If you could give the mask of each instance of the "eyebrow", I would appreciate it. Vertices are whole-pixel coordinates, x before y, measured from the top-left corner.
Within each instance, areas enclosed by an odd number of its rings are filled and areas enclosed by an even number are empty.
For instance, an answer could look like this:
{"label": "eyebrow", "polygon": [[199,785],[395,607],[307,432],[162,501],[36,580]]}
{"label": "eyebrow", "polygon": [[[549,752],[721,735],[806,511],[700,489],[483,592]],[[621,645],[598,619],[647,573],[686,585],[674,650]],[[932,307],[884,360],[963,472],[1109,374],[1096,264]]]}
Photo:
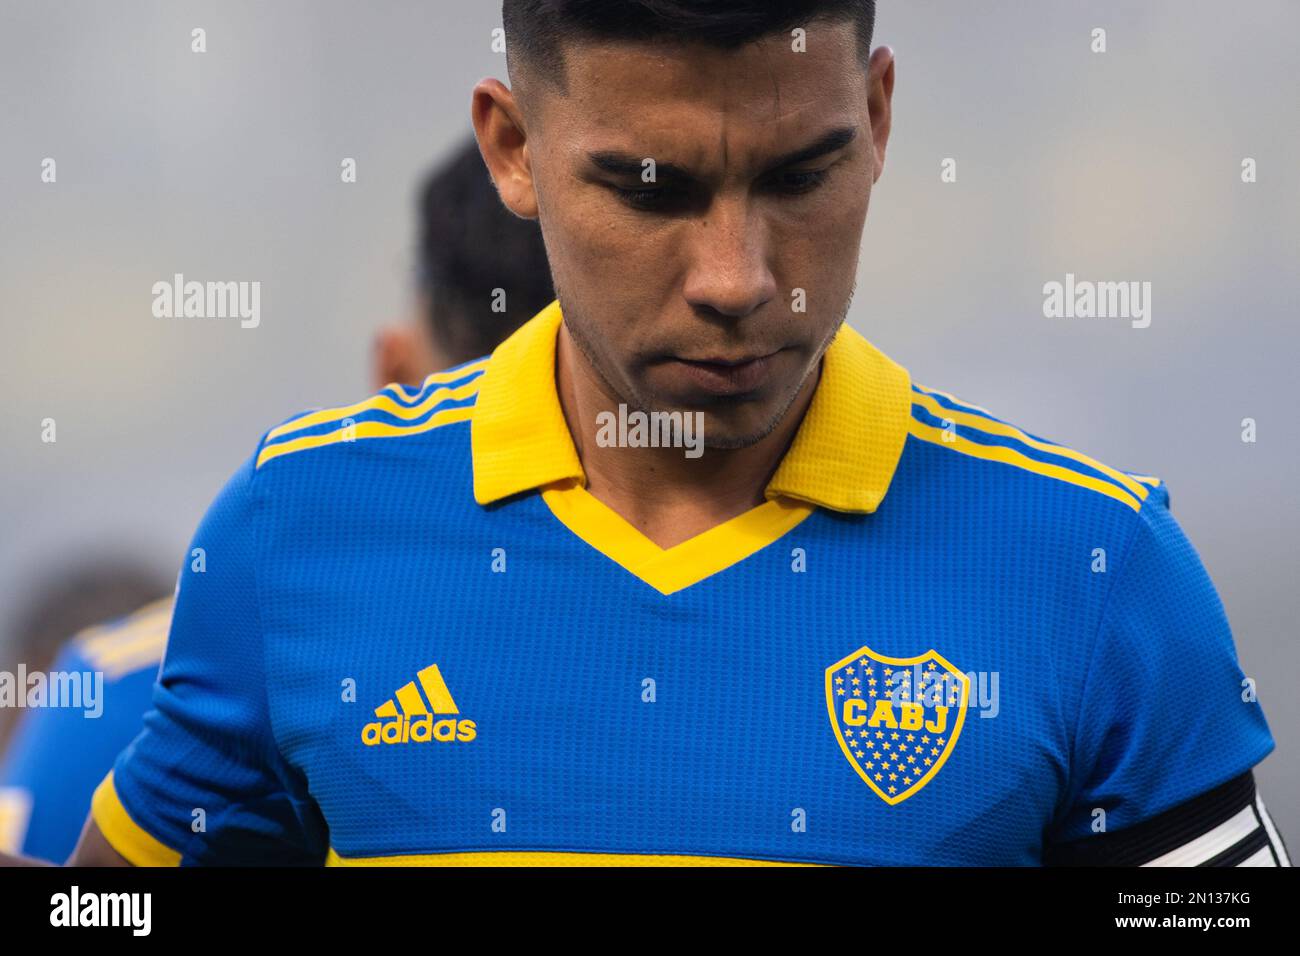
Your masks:
{"label": "eyebrow", "polygon": [[[779,157],[763,170],[764,175],[789,166],[815,159],[843,148],[856,138],[857,128],[850,126],[832,128],[812,143],[787,153]],[[595,151],[588,153],[588,159],[594,166],[606,172],[617,175],[640,175],[645,161],[617,151]],[[685,167],[671,163],[656,163],[656,174],[664,178],[686,180],[697,178]]]}

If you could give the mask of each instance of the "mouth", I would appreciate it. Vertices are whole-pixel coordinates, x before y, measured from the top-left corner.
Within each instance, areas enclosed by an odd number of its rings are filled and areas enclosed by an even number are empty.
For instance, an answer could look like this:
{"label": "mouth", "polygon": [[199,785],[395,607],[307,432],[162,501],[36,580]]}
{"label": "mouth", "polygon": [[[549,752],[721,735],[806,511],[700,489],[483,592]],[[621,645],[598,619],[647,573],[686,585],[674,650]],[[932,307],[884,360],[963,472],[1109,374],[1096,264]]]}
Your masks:
{"label": "mouth", "polygon": [[733,357],[717,356],[697,359],[671,358],[665,363],[671,375],[699,390],[712,395],[737,395],[755,391],[768,377],[774,360],[781,350],[765,354]]}

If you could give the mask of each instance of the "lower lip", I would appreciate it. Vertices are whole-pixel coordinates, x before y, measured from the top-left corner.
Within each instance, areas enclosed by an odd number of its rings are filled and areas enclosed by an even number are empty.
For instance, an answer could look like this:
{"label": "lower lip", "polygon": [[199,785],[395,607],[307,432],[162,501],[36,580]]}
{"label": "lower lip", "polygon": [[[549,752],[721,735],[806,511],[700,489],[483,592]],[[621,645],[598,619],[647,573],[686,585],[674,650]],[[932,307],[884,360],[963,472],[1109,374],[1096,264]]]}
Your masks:
{"label": "lower lip", "polygon": [[671,360],[668,365],[698,389],[714,395],[733,395],[752,392],[763,384],[768,375],[774,355],[769,355],[736,365],[727,365],[679,360]]}

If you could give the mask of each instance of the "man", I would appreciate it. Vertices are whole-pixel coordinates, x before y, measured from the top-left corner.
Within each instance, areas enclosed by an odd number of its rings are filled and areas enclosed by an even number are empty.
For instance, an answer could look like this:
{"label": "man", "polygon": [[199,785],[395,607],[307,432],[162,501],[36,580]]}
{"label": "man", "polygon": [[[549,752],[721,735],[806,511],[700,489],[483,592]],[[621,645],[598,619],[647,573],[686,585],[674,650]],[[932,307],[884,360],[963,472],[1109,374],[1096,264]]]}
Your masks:
{"label": "man", "polygon": [[[554,297],[538,224],[515,216],[501,205],[474,138],[469,137],[425,179],[418,196],[419,260],[414,321],[386,324],[375,336],[370,373],[376,389],[390,382],[419,382],[439,368],[470,361],[495,346]],[[163,654],[172,613],[172,598],[166,598],[125,616],[79,633],[62,651],[51,669],[63,673],[95,672],[104,674],[102,712],[90,721],[77,709],[49,708],[27,711],[12,748],[0,759],[0,850],[50,860],[65,860],[75,846],[94,791],[121,752],[141,730]],[[149,576],[147,588],[136,583],[142,573],[119,568],[113,574],[77,575],[55,594],[57,606],[44,607],[25,631],[46,634],[73,611],[95,608],[106,614],[106,601],[141,603],[140,593],[155,594],[160,590]],[[23,655],[30,671],[47,669],[38,656]],[[492,308],[496,288],[504,291],[508,307]]]}
{"label": "man", "polygon": [[667,0],[505,0],[510,89],[490,79],[475,87],[472,113],[480,147],[505,205],[540,222],[559,298],[486,358],[431,377],[424,386],[298,417],[270,430],[212,507],[193,540],[209,554],[206,574],[183,574],[166,666],[147,727],[98,790],[77,863],[625,863],[1036,864],[1046,862],[1282,864],[1286,856],[1255,794],[1250,769],[1274,747],[1259,704],[1248,698],[1222,608],[1157,479],[1119,471],[929,388],[845,325],[870,192],[883,171],[896,70],[888,48],[871,51],[871,2],[708,3]]}

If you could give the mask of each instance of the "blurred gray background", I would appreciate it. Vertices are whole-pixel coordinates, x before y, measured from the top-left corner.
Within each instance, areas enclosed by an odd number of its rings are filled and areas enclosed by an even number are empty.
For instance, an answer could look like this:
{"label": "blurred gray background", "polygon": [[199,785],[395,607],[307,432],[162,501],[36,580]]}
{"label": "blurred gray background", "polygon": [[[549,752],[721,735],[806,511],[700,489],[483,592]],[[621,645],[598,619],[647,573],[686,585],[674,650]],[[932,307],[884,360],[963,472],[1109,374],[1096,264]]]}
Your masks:
{"label": "blurred gray background", "polygon": [[[417,179],[467,131],[470,88],[482,76],[506,77],[504,56],[491,50],[500,5],[492,0],[232,2],[24,2],[0,1],[0,379],[6,411],[0,420],[0,643],[24,601],[67,566],[98,556],[137,556],[171,579],[202,509],[267,428],[303,408],[352,401],[368,392],[366,353],[373,330],[410,310]],[[1278,748],[1258,769],[1262,793],[1293,852],[1300,851],[1300,696],[1287,687],[1300,678],[1296,427],[1291,388],[1297,345],[1300,100],[1296,0],[1113,0],[965,3],[958,0],[880,0],[876,42],[892,45],[898,60],[893,139],[868,219],[851,322],[925,385],[939,388],[1117,467],[1161,476],[1170,486],[1174,513],[1199,551],[1229,612],[1244,670],[1256,679]],[[243,330],[236,320],[154,319],[151,286],[178,271],[190,278],[261,281],[261,327]],[[1151,281],[1151,327],[1136,330],[1124,319],[1044,319],[1042,285],[1072,272],[1081,279]],[[342,158],[358,160],[358,183],[340,183]],[[190,53],[192,28],[207,29],[208,53]],[[39,181],[44,157],[58,161],[57,185]],[[1258,161],[1258,183],[1241,182],[1242,158]],[[1090,51],[1092,28],[1106,28],[1108,52]],[[57,420],[57,444],[41,443],[41,420]],[[956,159],[957,183],[940,182],[940,162]],[[1258,442],[1242,443],[1241,420],[1257,420]]]}

